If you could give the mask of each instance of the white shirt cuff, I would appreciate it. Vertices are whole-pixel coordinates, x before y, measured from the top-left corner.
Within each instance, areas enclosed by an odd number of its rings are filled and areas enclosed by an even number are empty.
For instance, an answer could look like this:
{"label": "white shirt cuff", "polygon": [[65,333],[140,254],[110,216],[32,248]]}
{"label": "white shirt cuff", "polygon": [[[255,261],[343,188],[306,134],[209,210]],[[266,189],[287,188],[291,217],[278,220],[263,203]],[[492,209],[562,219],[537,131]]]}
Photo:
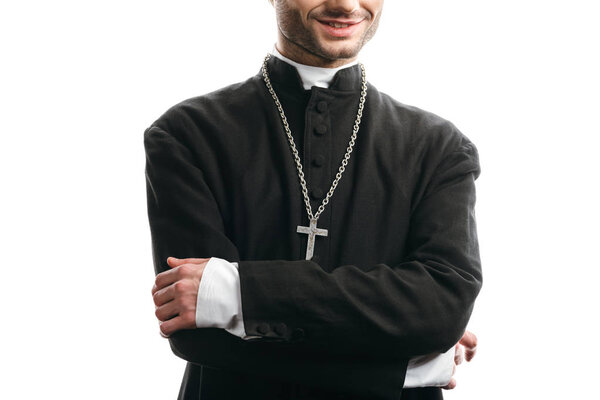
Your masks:
{"label": "white shirt cuff", "polygon": [[236,336],[243,338],[246,336],[244,328],[242,312],[240,280],[237,263],[231,263],[220,258],[212,257],[206,265],[200,283],[197,297],[196,310],[196,328],[206,328],[210,327],[223,329]]}
{"label": "white shirt cuff", "polygon": [[405,378],[404,388],[429,387],[442,387],[448,384],[452,376],[454,365],[455,346],[454,346],[446,352],[441,354],[433,354],[415,357],[409,361]]}

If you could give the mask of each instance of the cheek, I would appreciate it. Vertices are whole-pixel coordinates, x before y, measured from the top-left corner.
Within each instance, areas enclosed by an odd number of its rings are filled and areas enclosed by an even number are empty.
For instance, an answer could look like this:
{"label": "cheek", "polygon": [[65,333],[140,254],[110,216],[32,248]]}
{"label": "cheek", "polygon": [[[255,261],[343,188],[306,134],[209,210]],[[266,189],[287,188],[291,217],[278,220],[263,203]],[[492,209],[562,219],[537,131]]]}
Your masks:
{"label": "cheek", "polygon": [[305,21],[308,15],[308,14],[322,6],[324,7],[328,0],[274,0],[277,1],[281,1],[287,3],[287,7],[296,10],[302,17]]}
{"label": "cheek", "polygon": [[361,6],[372,14],[373,18],[373,19],[378,18],[382,11],[384,1],[382,0],[367,0],[361,2]]}
{"label": "cheek", "polygon": [[275,8],[278,19],[283,19],[287,21],[294,21],[294,23],[299,23],[306,19],[306,15],[311,9],[306,7],[305,2],[301,1],[287,0],[275,0]]}

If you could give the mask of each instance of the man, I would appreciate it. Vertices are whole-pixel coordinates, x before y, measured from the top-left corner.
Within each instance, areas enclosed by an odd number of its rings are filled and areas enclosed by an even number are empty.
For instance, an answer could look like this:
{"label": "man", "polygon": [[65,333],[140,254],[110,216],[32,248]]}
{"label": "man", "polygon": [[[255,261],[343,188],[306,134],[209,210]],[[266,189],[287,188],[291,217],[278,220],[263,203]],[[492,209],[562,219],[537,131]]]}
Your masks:
{"label": "man", "polygon": [[[146,131],[148,208],[157,278],[152,291],[162,334],[168,337],[174,353],[189,361],[179,395],[184,399],[321,399],[344,398],[369,399],[441,398],[440,386],[450,383],[455,345],[462,336],[482,282],[473,210],[475,199],[474,182],[480,171],[475,147],[452,124],[432,114],[396,102],[366,82],[364,68],[355,62],[360,49],[376,32],[384,0],[274,0],[279,32],[273,55],[265,59],[260,74],[246,81],[180,104],[169,110]],[[475,338],[467,334],[462,340],[472,352]]]}

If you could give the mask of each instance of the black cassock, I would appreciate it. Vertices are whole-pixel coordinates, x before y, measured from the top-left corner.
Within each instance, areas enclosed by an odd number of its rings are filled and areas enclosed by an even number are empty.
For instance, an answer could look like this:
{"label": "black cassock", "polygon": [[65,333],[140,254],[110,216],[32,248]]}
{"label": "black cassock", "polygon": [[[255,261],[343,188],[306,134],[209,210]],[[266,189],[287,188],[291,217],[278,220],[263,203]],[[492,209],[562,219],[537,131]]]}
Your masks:
{"label": "black cassock", "polygon": [[[352,157],[332,199],[317,224],[328,231],[328,237],[317,237],[314,259],[305,261],[307,235],[297,233],[297,227],[308,223],[296,169],[277,109],[259,74],[246,81],[174,106],[145,132],[148,209],[156,273],[167,270],[166,257],[219,257],[239,264],[244,324],[247,334],[261,339],[245,341],[220,329],[197,329],[178,332],[169,339],[174,353],[188,361],[179,398],[211,400],[245,399],[324,399],[347,398],[374,399],[441,398],[441,389],[433,388],[402,391],[407,362],[413,356],[446,351],[458,341],[464,331],[482,282],[474,213],[476,179],[480,170],[475,146],[450,123],[425,111],[398,103],[369,84],[364,114]],[[303,163],[313,207],[315,211],[331,185],[348,144],[359,103],[361,81],[359,65],[339,71],[329,89],[304,90],[295,68],[273,57],[268,62],[270,77],[288,118]]]}

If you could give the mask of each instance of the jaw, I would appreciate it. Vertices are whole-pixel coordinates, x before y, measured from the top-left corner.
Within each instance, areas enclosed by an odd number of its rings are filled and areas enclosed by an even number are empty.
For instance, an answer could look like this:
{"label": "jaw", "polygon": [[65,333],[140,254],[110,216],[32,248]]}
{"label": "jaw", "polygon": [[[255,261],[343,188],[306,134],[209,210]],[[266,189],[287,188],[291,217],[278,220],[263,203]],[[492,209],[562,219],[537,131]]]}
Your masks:
{"label": "jaw", "polygon": [[278,50],[287,57],[295,61],[303,64],[329,68],[339,67],[355,60],[364,43],[364,37],[368,28],[368,21],[364,20],[348,22],[316,20],[312,19],[305,27],[309,40],[298,40],[298,38],[288,38],[284,32],[278,30]]}
{"label": "jaw", "polygon": [[339,56],[340,53],[350,53],[351,51],[333,43],[333,46],[326,46],[324,51],[318,51],[305,47],[290,40],[279,30],[277,45],[278,51],[288,58],[296,62],[307,65],[326,68],[334,68],[342,66],[357,59],[357,55],[345,56]]}

